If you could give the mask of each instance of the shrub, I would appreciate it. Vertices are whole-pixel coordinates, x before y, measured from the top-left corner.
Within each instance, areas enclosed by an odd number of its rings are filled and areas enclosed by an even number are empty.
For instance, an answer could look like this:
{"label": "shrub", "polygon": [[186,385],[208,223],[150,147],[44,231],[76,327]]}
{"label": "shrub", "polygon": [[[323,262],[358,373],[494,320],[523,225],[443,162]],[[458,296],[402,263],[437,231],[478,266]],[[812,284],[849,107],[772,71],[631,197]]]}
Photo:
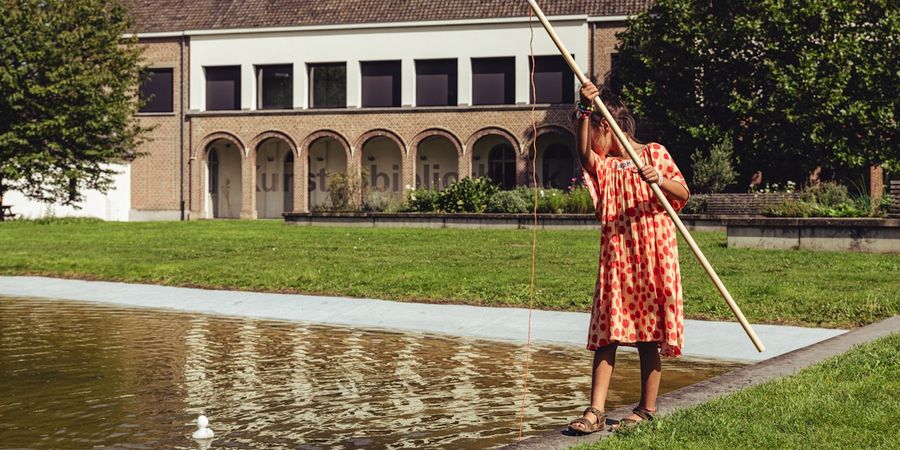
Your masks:
{"label": "shrub", "polygon": [[483,212],[486,208],[489,199],[499,191],[499,187],[493,183],[490,179],[483,177],[475,179],[466,177],[439,192],[438,205],[440,210],[451,213],[460,212],[468,212],[472,213]]}
{"label": "shrub", "polygon": [[815,215],[816,209],[815,205],[809,203],[801,200],[790,198],[788,198],[781,203],[767,207],[763,215],[778,217],[809,217]]}
{"label": "shrub", "polygon": [[733,166],[733,147],[729,137],[711,147],[708,154],[698,149],[691,157],[693,172],[692,184],[699,192],[715,193],[724,191],[727,186],[732,184],[736,181],[737,173]]}
{"label": "shrub", "polygon": [[800,199],[807,202],[814,203],[822,206],[835,208],[850,202],[850,199],[847,187],[834,182],[823,182],[815,186],[808,186],[803,189],[800,194]]}
{"label": "shrub", "polygon": [[517,213],[527,213],[530,209],[528,203],[526,203],[518,193],[514,191],[502,191],[493,195],[490,199],[487,206],[486,211],[492,213],[508,213],[512,214]]}
{"label": "shrub", "polygon": [[565,197],[564,210],[567,213],[577,214],[586,213],[593,213],[595,209],[590,192],[586,187],[581,186],[579,187],[573,187]]}
{"label": "shrub", "polygon": [[556,214],[564,212],[566,198],[562,191],[557,189],[541,189],[539,192],[537,210],[540,213],[545,213]]}
{"label": "shrub", "polygon": [[368,194],[368,178],[365,172],[362,172],[361,183],[356,182],[353,178],[346,173],[340,172],[329,172],[327,176],[328,196],[330,203],[330,209],[336,211],[355,209],[359,198],[367,198]]}
{"label": "shrub", "polygon": [[437,191],[426,189],[415,189],[407,192],[406,199],[406,207],[409,211],[416,212],[435,212],[438,208],[438,204],[439,192]]}
{"label": "shrub", "polygon": [[404,202],[397,194],[376,191],[369,193],[363,203],[363,211],[382,212],[398,212],[403,210],[404,206]]}
{"label": "shrub", "polygon": [[707,212],[708,200],[708,196],[705,194],[692,194],[687,202],[681,212],[687,214],[702,214]]}

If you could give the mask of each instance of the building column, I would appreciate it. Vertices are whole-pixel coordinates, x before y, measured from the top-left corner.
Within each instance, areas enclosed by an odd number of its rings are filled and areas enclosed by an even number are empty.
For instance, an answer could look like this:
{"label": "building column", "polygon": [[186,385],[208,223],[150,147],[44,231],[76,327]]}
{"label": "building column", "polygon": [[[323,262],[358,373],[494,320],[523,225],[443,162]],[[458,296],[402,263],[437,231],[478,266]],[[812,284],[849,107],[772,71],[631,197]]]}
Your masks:
{"label": "building column", "polygon": [[251,151],[249,156],[245,156],[241,158],[242,183],[241,204],[240,219],[255,219],[258,217],[256,207],[256,157],[255,152]]}
{"label": "building column", "polygon": [[883,198],[884,188],[884,169],[879,165],[872,165],[869,169],[869,190],[872,206],[876,207],[880,205]]}
{"label": "building column", "polygon": [[304,154],[301,149],[298,149],[298,155],[295,155],[293,166],[294,173],[293,192],[293,213],[302,213],[309,212],[308,185],[308,153]]}

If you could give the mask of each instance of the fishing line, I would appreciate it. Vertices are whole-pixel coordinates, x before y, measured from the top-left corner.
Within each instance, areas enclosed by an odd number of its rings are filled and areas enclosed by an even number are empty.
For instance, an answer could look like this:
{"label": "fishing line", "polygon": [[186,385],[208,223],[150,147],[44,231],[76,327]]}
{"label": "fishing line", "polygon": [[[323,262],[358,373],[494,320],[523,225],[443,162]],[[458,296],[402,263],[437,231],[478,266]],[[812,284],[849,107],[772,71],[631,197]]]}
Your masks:
{"label": "fishing line", "polygon": [[530,38],[529,42],[531,67],[530,68],[531,93],[532,151],[532,165],[531,169],[533,192],[533,216],[531,258],[531,268],[529,292],[529,302],[528,331],[525,352],[522,401],[520,410],[519,439],[523,436],[524,419],[530,356],[530,350],[532,334],[531,330],[535,284],[536,249],[537,212],[538,202],[538,191],[536,173],[537,134],[536,111],[536,89],[534,80],[535,68],[533,11],[529,8],[529,22]]}

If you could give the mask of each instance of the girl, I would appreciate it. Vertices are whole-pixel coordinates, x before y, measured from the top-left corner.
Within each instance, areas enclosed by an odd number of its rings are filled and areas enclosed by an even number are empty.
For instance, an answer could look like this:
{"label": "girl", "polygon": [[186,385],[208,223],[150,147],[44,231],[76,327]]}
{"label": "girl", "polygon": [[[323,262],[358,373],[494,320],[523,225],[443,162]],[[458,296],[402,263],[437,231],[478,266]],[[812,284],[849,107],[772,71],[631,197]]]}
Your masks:
{"label": "girl", "polygon": [[[661,372],[660,354],[674,357],[680,355],[683,342],[682,309],[682,292],[674,225],[648,185],[657,184],[677,211],[683,207],[690,195],[683,176],[665,148],[656,143],[642,144],[634,139],[635,121],[626,107],[605,85],[602,91],[588,81],[580,89],[581,102],[576,120],[577,146],[586,184],[593,198],[596,216],[602,225],[598,276],[594,294],[587,348],[594,351],[591,403],[581,417],[568,424],[571,431],[590,433],[604,429],[606,419],[604,409],[617,348],[621,345],[636,346],[640,356],[642,388],[640,402],[631,415],[619,421],[620,426],[634,425],[643,420],[653,420]],[[640,171],[633,164],[605,119],[587,106],[597,94],[628,138],[628,143],[645,163]]]}

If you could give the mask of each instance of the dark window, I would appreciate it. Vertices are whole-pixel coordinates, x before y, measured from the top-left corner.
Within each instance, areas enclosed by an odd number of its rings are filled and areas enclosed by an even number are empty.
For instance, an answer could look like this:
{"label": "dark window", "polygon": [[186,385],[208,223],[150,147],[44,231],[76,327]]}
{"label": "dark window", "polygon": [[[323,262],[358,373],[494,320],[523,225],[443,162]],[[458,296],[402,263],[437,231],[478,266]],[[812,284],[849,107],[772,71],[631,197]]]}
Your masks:
{"label": "dark window", "polygon": [[362,107],[399,107],[401,103],[401,61],[377,61],[375,62],[360,62],[362,81]]}
{"label": "dark window", "polygon": [[140,85],[139,94],[140,98],[144,104],[140,107],[139,112],[173,112],[173,69],[169,68],[154,68],[147,71],[146,77]]}
{"label": "dark window", "polygon": [[458,68],[456,59],[441,59],[439,60],[421,60],[415,62],[416,74],[416,106],[457,106],[457,76]]}
{"label": "dark window", "polygon": [[552,144],[544,151],[543,160],[543,187],[548,188],[566,189],[573,184],[574,170],[574,161],[571,150],[565,145],[561,144]]}
{"label": "dark window", "polygon": [[474,105],[484,105],[515,104],[515,57],[505,57],[503,58],[484,58],[472,59],[473,88],[472,101]]}
{"label": "dark window", "polygon": [[505,190],[511,189],[515,186],[516,180],[516,167],[515,152],[510,144],[497,144],[490,150],[488,158],[488,168],[489,178],[496,183],[500,184],[501,188]]}
{"label": "dark window", "polygon": [[226,67],[205,67],[206,83],[206,110],[241,110],[241,85],[240,66],[228,66]]}
{"label": "dark window", "polygon": [[346,107],[346,63],[340,63],[338,64],[311,64],[308,66],[309,88],[309,103],[311,108],[342,108]]}
{"label": "dark window", "polygon": [[574,75],[562,56],[536,56],[534,64],[534,87],[537,93],[532,92],[532,99],[534,103],[542,104],[547,103],[552,104],[573,103],[575,94]]}
{"label": "dark window", "polygon": [[268,65],[266,66],[257,66],[257,103],[259,109],[293,109],[293,65]]}

